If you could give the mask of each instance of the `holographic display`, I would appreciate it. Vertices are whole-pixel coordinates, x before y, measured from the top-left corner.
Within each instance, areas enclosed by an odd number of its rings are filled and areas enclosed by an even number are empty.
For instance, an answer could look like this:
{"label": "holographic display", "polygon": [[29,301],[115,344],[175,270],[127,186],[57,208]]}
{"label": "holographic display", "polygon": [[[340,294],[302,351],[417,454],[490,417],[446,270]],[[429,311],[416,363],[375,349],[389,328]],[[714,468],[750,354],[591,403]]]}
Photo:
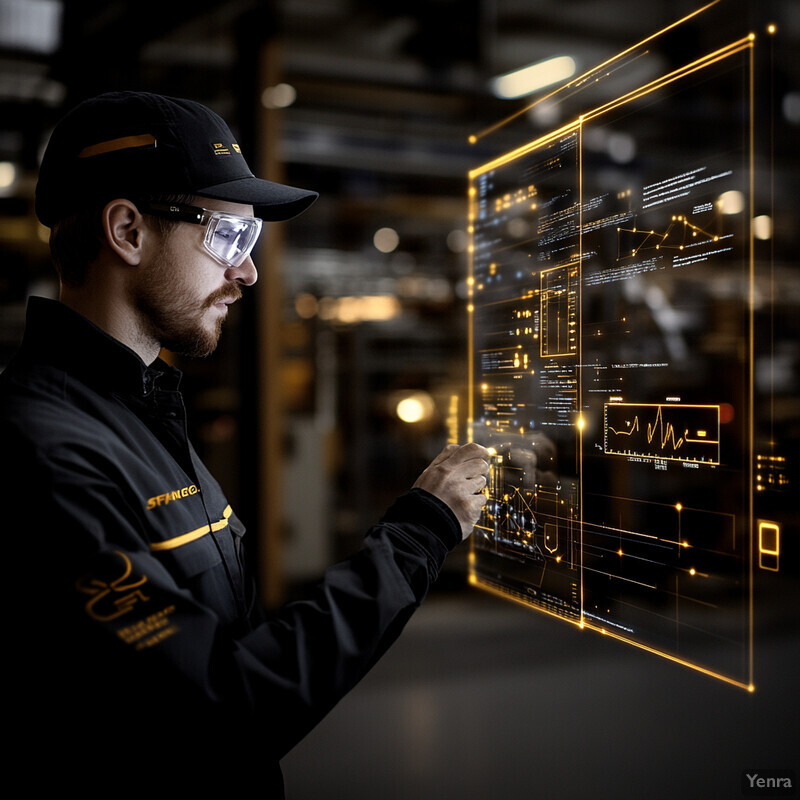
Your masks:
{"label": "holographic display", "polygon": [[[753,302],[757,288],[752,255],[752,36],[743,38],[585,111],[573,121],[470,172],[469,429],[471,438],[490,448],[492,461],[485,509],[472,538],[469,578],[474,585],[638,646],[743,688],[753,688],[752,582],[755,536],[762,569],[778,569],[778,527],[758,527],[754,513],[753,374]],[[725,127],[675,124],[715,96],[739,97],[741,112]],[[637,156],[623,165],[593,144],[625,131],[637,141]]]}

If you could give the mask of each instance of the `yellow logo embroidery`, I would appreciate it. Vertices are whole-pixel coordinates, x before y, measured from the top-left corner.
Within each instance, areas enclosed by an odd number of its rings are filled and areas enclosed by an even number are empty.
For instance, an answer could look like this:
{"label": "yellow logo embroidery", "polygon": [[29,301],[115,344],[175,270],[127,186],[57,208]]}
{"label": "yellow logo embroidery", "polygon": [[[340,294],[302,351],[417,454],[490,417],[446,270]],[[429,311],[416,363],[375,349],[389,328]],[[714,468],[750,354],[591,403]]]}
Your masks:
{"label": "yellow logo embroidery", "polygon": [[195,485],[191,485],[152,497],[147,500],[147,510],[152,510],[162,505],[166,505],[173,501],[184,499],[198,493],[198,487]]}
{"label": "yellow logo embroidery", "polygon": [[212,143],[213,151],[216,156],[225,155],[232,155],[229,147],[223,143]]}
{"label": "yellow logo embroidery", "polygon": [[77,581],[76,587],[80,592],[91,596],[85,607],[86,613],[93,619],[103,622],[113,620],[130,612],[139,602],[146,602],[150,599],[140,590],[147,582],[147,577],[143,575],[132,577],[132,565],[130,559],[123,553],[115,551],[114,555],[120,559],[118,576],[110,580],[105,580],[92,576],[86,576]]}
{"label": "yellow logo embroidery", "polygon": [[179,631],[179,627],[171,622],[170,617],[175,611],[175,606],[171,605],[159,611],[120,629],[116,632],[118,637],[127,644],[133,646],[137,650],[142,650],[158,644]]}

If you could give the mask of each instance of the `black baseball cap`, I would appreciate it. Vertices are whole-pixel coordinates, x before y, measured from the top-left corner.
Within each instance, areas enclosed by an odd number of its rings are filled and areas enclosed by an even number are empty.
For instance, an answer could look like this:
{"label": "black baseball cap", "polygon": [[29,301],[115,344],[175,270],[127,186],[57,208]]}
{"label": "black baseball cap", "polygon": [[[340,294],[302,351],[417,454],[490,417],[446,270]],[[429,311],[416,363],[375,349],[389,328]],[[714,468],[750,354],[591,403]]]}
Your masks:
{"label": "black baseball cap", "polygon": [[54,128],[43,157],[36,190],[35,208],[38,219],[48,228],[67,214],[91,203],[105,202],[118,196],[133,198],[157,194],[187,194],[252,205],[256,216],[268,221],[288,220],[308,208],[319,195],[315,192],[256,178],[251,171],[229,127],[218,114],[198,102],[150,93],[125,91],[106,93],[84,101],[69,111]]}

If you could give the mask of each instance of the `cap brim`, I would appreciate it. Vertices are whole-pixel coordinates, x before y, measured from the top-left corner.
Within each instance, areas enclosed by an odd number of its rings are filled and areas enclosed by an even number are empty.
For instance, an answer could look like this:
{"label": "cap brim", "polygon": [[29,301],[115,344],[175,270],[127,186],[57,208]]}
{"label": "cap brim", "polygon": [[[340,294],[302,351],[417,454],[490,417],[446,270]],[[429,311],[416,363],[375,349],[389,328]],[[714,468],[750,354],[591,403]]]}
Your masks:
{"label": "cap brim", "polygon": [[283,221],[295,217],[307,209],[319,197],[317,192],[298,188],[253,177],[231,180],[221,184],[196,190],[196,195],[253,206],[255,216],[267,221]]}

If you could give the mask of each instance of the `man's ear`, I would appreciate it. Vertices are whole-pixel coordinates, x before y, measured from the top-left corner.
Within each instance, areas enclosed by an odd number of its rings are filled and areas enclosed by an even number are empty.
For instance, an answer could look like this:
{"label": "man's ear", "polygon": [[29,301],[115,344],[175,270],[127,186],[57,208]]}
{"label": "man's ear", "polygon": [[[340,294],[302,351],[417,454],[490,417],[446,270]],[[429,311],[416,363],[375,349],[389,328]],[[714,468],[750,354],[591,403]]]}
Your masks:
{"label": "man's ear", "polygon": [[143,254],[143,243],[145,230],[142,216],[134,203],[127,199],[120,198],[109,201],[104,208],[102,213],[101,222],[105,241],[114,253],[128,265],[137,266],[141,261]]}

